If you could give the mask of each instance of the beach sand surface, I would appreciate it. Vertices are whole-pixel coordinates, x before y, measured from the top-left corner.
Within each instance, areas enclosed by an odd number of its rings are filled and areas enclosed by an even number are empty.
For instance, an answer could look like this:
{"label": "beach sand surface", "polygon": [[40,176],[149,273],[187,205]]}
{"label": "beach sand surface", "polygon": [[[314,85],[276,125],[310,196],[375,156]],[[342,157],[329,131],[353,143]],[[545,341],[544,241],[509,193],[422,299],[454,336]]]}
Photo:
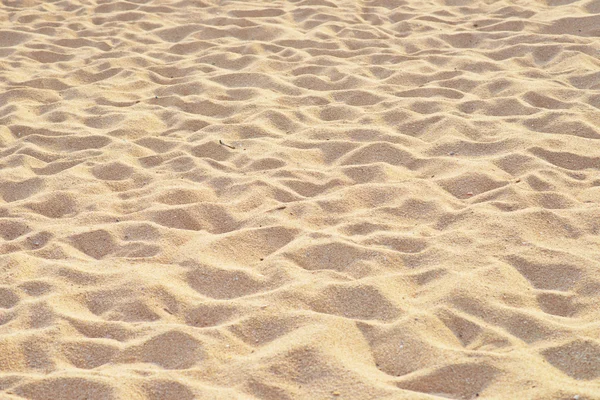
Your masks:
{"label": "beach sand surface", "polygon": [[3,0],[0,9],[0,398],[44,400],[335,399],[600,399],[600,0],[496,1],[454,0],[145,1]]}

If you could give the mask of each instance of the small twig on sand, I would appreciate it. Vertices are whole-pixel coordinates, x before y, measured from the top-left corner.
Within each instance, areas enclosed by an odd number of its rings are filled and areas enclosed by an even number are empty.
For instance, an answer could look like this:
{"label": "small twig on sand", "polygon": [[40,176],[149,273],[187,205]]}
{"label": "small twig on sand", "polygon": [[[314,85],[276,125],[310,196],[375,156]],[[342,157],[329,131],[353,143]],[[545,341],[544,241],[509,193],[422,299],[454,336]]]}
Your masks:
{"label": "small twig on sand", "polygon": [[283,210],[287,208],[287,206],[281,206],[265,211],[267,212],[271,212],[279,210]]}
{"label": "small twig on sand", "polygon": [[219,140],[219,143],[222,145],[231,149],[235,149],[235,147],[227,144],[225,143],[221,140]]}

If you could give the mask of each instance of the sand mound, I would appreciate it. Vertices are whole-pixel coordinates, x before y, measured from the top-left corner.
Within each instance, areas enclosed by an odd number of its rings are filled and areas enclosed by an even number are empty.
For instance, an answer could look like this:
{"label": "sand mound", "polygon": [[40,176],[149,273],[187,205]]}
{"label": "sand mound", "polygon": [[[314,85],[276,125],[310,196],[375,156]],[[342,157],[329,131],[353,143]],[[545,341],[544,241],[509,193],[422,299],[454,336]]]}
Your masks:
{"label": "sand mound", "polygon": [[3,0],[0,19],[0,397],[8,399],[474,399],[600,399],[600,188],[600,0],[482,1],[467,0],[275,1],[182,0],[75,1]]}

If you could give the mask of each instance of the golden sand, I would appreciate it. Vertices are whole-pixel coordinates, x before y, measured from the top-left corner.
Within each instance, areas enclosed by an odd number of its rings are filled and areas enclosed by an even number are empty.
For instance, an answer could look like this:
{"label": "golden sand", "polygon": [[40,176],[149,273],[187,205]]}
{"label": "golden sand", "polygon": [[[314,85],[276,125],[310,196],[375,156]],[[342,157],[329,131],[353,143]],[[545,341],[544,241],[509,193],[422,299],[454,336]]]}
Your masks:
{"label": "golden sand", "polygon": [[0,399],[142,400],[235,399],[600,399],[600,0],[498,1],[453,0],[149,1],[3,0],[0,13]]}

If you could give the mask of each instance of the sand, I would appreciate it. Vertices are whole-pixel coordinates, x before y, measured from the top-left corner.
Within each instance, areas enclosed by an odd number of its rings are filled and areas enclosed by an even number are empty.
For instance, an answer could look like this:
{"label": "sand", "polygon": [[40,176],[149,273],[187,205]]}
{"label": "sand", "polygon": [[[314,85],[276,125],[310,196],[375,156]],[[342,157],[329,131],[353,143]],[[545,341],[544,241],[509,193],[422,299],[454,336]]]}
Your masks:
{"label": "sand", "polygon": [[4,0],[0,9],[0,399],[179,399],[600,399],[600,1],[353,0],[249,1],[191,0],[177,1]]}

